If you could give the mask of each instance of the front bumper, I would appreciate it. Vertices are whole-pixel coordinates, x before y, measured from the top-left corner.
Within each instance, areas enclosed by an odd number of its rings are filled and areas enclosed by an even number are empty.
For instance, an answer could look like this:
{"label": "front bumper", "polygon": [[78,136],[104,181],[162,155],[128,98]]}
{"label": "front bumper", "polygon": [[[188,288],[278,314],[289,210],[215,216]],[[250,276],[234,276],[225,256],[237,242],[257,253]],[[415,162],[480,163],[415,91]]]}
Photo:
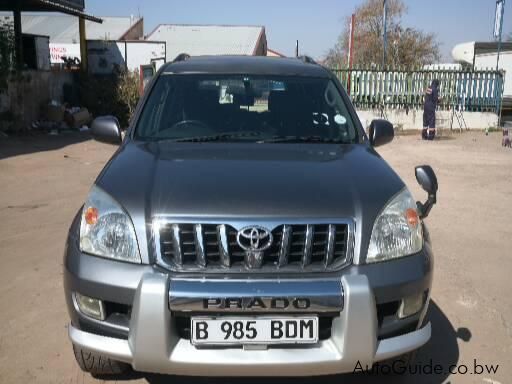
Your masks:
{"label": "front bumper", "polygon": [[127,339],[112,338],[82,331],[70,325],[69,333],[72,343],[85,349],[131,364],[135,370],[158,373],[201,376],[223,375],[240,376],[306,376],[353,372],[358,362],[364,366],[414,350],[427,342],[431,335],[430,323],[416,331],[378,341],[377,334],[378,328],[375,299],[367,277],[363,275],[344,276],[341,278],[345,303],[339,317],[334,318],[330,338],[312,346],[296,348],[270,348],[266,350],[222,349],[197,349],[189,341],[181,338],[174,332],[173,321],[168,305],[168,275],[158,273],[144,274],[143,276],[136,290]]}

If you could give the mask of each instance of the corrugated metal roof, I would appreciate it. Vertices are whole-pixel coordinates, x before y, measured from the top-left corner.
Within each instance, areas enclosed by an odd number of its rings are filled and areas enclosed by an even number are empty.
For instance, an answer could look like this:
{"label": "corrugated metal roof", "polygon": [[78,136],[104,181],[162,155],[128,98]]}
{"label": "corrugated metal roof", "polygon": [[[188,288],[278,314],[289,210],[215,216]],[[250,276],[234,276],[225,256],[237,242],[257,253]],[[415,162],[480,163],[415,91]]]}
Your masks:
{"label": "corrugated metal roof", "polygon": [[[30,14],[22,13],[22,29],[23,33],[39,35],[50,36],[50,43],[79,43],[79,38],[78,17],[59,14]],[[100,24],[86,20],[86,33],[87,39],[98,39],[117,40],[121,38],[133,25],[139,21],[139,18],[123,17],[101,17],[104,23]],[[12,15],[5,13],[0,13],[0,19],[12,22]]]}
{"label": "corrugated metal roof", "polygon": [[164,24],[159,26],[146,38],[150,40],[165,41],[167,45],[167,57],[172,60],[181,53],[186,53],[192,56],[207,55],[253,55],[259,39],[264,32],[264,27],[260,26],[208,25],[176,25]]}

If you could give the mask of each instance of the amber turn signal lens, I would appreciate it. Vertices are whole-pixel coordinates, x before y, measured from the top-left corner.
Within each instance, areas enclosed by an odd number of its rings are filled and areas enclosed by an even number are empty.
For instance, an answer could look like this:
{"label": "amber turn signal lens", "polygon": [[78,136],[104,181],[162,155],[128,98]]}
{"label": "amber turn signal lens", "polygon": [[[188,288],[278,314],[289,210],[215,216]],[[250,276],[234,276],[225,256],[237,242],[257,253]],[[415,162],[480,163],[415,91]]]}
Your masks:
{"label": "amber turn signal lens", "polygon": [[98,212],[97,208],[92,207],[88,207],[85,213],[85,220],[87,224],[92,225],[96,224],[98,220]]}
{"label": "amber turn signal lens", "polygon": [[419,223],[419,217],[416,210],[414,209],[410,208],[405,211],[407,222],[410,227],[416,227]]}

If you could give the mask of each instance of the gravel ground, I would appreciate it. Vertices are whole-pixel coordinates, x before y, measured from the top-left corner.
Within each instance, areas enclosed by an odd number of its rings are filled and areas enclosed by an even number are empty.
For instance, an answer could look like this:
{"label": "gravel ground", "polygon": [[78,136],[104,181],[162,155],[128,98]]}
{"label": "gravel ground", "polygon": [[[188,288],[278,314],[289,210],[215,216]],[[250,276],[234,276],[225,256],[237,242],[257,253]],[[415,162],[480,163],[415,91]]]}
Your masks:
{"label": "gravel ground", "polygon": [[[434,284],[429,315],[433,324],[433,338],[417,356],[419,361],[442,365],[443,373],[421,375],[393,377],[351,375],[321,378],[327,382],[364,383],[399,382],[432,383],[510,383],[512,375],[512,285],[511,281],[512,265],[512,150],[501,148],[501,135],[472,132],[449,137],[433,142],[423,142],[416,136],[403,136],[378,150],[407,183],[417,199],[424,200],[426,196],[414,179],[414,165],[431,164],[437,172],[440,187],[438,201],[427,221],[433,241],[436,259]],[[67,334],[68,318],[65,307],[62,284],[62,254],[68,226],[82,203],[92,182],[115,148],[89,140],[86,136],[66,136],[0,140],[0,295],[0,383],[86,383],[98,381],[80,371],[74,360]],[[134,374],[126,377],[116,377],[106,381],[196,383],[258,383],[262,380],[234,379],[197,379]],[[475,359],[478,364],[499,365],[496,374],[474,372]],[[278,381],[288,383],[317,383],[319,379],[286,379]],[[459,373],[450,375],[448,371],[451,364],[458,364]],[[265,382],[278,382],[276,378]]]}

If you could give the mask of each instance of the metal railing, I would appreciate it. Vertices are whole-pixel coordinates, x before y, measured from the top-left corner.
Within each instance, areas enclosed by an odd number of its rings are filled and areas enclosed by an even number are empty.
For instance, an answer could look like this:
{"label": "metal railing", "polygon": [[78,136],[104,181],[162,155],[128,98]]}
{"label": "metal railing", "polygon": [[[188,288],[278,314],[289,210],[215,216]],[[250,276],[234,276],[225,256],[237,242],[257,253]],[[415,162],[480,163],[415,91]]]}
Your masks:
{"label": "metal railing", "polygon": [[495,112],[501,108],[503,89],[503,73],[491,69],[472,71],[461,70],[421,69],[416,70],[388,69],[333,68],[332,70],[341,82],[349,94],[356,108],[373,109],[419,109],[423,107],[425,92],[433,79],[438,79],[440,83],[440,93],[442,97],[439,104],[439,110],[448,110],[455,109],[468,111]]}

